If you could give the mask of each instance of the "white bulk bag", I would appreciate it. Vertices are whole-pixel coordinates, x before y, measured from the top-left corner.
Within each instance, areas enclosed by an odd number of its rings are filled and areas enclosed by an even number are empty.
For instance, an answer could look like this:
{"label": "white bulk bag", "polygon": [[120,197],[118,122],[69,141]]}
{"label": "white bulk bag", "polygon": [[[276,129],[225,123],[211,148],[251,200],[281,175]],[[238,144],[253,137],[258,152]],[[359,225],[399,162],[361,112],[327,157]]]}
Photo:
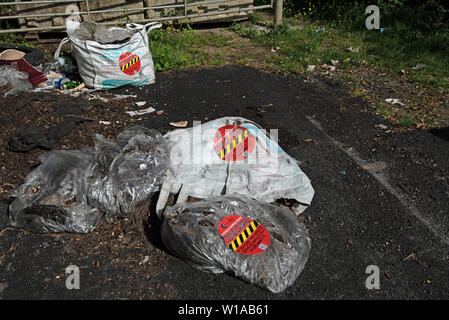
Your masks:
{"label": "white bulk bag", "polygon": [[149,47],[147,32],[155,28],[160,28],[163,24],[154,22],[144,25],[133,23],[127,24],[125,28],[109,27],[90,21],[85,21],[81,23],[67,19],[66,26],[68,37],[62,40],[54,56],[56,62],[63,45],[70,41],[72,55],[76,61],[80,75],[87,87],[98,89],[107,89],[119,87],[125,85],[138,86],[155,83],[155,76],[153,62]]}

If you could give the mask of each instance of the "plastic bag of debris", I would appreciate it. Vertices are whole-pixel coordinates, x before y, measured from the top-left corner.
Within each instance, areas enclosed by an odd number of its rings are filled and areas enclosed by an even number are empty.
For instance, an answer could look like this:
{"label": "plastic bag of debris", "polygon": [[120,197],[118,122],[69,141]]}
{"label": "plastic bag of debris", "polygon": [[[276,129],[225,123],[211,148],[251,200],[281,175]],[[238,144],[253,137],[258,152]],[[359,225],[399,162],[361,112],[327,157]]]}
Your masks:
{"label": "plastic bag of debris", "polygon": [[138,126],[134,126],[119,134],[114,142],[109,142],[100,135],[95,135],[95,161],[92,169],[94,178],[90,183],[87,196],[90,204],[105,212],[107,217],[114,217],[120,213],[130,213],[141,201],[149,198],[154,192],[158,191],[168,166],[169,159],[167,145],[162,135],[157,131]]}
{"label": "plastic bag of debris", "polygon": [[127,24],[125,28],[115,27],[107,27],[92,21],[77,22],[67,19],[66,24],[68,38],[63,38],[54,55],[55,62],[59,57],[60,51],[64,44],[70,42],[72,55],[76,60],[79,73],[87,87],[98,89],[109,89],[126,85],[139,86],[154,83],[155,79],[154,67],[151,53],[149,49],[148,32],[155,28],[160,28],[162,24],[153,22],[143,25],[132,23]]}
{"label": "plastic bag of debris", "polygon": [[41,165],[31,172],[26,178],[24,183],[13,193],[16,198],[9,208],[10,216],[14,225],[36,232],[59,232],[66,231],[80,233],[85,233],[94,229],[104,215],[98,210],[88,205],[86,197],[86,191],[89,169],[92,165],[93,155],[93,149],[80,150],[54,151],[46,153],[39,158]]}
{"label": "plastic bag of debris", "polygon": [[158,131],[135,126],[124,131],[116,137],[115,142],[110,142],[100,135],[95,136],[95,148],[88,148],[81,150],[61,150],[48,152],[40,157],[41,164],[27,176],[24,183],[14,193],[15,199],[9,209],[12,225],[37,232],[61,232],[86,233],[92,231],[103,218],[113,218],[130,212],[140,203],[150,198],[153,193],[159,189],[164,174],[168,166],[168,156],[165,140]]}
{"label": "plastic bag of debris", "polygon": [[8,95],[16,95],[21,92],[28,91],[32,89],[32,85],[28,80],[28,74],[10,66],[0,66],[0,86],[10,84],[12,88],[5,93],[5,97]]}
{"label": "plastic bag of debris", "polygon": [[186,261],[195,267],[207,272],[218,273],[229,272],[249,283],[257,285],[272,292],[278,293],[292,285],[304,267],[308,259],[310,247],[310,240],[304,225],[287,208],[276,206],[242,196],[220,196],[197,202],[180,203],[164,211],[164,221],[161,231],[163,243],[170,252]]}
{"label": "plastic bag of debris", "polygon": [[273,202],[279,199],[292,199],[296,201],[296,213],[301,213],[311,202],[314,194],[314,190],[309,179],[299,166],[296,160],[290,156],[278,145],[276,132],[267,132],[254,122],[240,117],[224,117],[185,129],[180,129],[170,132],[165,135],[170,151],[170,168],[165,178],[157,204],[157,212],[160,217],[169,195],[179,193],[177,199],[178,203],[187,200],[188,196],[202,199],[225,194],[243,194],[262,201]]}

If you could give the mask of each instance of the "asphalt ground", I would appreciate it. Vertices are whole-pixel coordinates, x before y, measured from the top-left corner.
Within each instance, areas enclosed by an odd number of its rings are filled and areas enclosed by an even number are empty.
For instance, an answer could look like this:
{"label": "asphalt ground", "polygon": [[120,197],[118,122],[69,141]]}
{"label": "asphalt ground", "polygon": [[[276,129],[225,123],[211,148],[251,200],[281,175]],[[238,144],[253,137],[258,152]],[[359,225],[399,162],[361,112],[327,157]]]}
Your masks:
{"label": "asphalt ground", "polygon": [[[115,89],[113,93],[137,95],[136,101],[144,101],[165,113],[142,116],[140,124],[166,132],[173,129],[168,122],[185,120],[206,122],[223,116],[241,116],[256,122],[266,129],[278,129],[280,146],[299,162],[301,168],[311,180],[315,193],[312,205],[302,214],[312,242],[309,260],[294,285],[279,294],[272,294],[226,274],[215,275],[202,272],[166,252],[160,242],[158,231],[160,224],[153,219],[136,222],[142,232],[135,234],[139,247],[130,244],[115,252],[109,248],[91,255],[90,245],[83,245],[83,240],[103,239],[99,230],[86,237],[67,234],[60,236],[36,234],[6,229],[0,236],[0,298],[7,299],[447,299],[449,295],[449,161],[449,142],[442,131],[415,131],[403,132],[380,117],[367,112],[368,108],[363,99],[349,96],[341,83],[317,77],[275,75],[244,67],[228,66],[215,68],[157,74],[157,82],[149,87]],[[80,265],[80,290],[68,290],[65,286],[66,275],[63,270],[70,264]],[[366,289],[367,266],[376,265],[380,272],[380,289]],[[0,231],[7,227],[6,204],[1,203]],[[67,254],[68,244],[76,239],[78,254]],[[135,273],[128,263],[134,257],[140,268]],[[149,262],[142,260],[142,252],[149,252]],[[109,225],[100,230],[112,230]],[[120,219],[117,224],[126,223]]]}

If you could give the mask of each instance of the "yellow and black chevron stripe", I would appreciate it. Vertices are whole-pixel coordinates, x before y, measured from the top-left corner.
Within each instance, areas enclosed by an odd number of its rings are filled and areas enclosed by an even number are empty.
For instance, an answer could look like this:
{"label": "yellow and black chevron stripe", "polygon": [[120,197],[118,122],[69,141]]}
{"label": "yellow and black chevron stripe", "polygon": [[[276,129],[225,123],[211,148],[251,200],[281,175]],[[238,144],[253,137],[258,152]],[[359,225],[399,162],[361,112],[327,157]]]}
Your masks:
{"label": "yellow and black chevron stripe", "polygon": [[255,221],[252,221],[247,228],[244,229],[240,234],[240,235],[235,238],[229,245],[229,247],[235,251],[241,246],[243,242],[245,242],[256,229],[259,225],[259,223]]}
{"label": "yellow and black chevron stripe", "polygon": [[227,154],[228,154],[233,150],[235,149],[237,145],[241,143],[244,139],[248,137],[248,133],[246,129],[243,132],[233,139],[231,143],[230,143],[222,149],[221,154],[221,158],[224,160]]}
{"label": "yellow and black chevron stripe", "polygon": [[127,63],[121,66],[121,70],[124,71],[129,68],[140,60],[141,59],[137,56],[134,56],[136,57]]}

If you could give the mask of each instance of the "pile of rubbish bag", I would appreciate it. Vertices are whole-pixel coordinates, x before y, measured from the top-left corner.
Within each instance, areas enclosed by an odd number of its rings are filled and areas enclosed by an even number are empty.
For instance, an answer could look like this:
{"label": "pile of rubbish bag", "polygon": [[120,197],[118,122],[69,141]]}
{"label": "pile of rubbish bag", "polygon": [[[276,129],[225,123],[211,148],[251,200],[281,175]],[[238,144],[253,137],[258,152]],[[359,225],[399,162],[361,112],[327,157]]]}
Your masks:
{"label": "pile of rubbish bag", "polygon": [[110,220],[124,214],[129,213],[140,203],[150,198],[153,193],[159,189],[164,174],[168,167],[168,150],[164,139],[159,132],[138,126],[133,126],[119,134],[112,143],[99,134],[95,136],[95,147],[82,150],[57,150],[48,152],[40,157],[41,164],[26,177],[24,184],[19,187],[13,195],[15,199],[10,206],[9,213],[13,225],[37,232],[63,232],[86,233],[92,231],[104,217]]}
{"label": "pile of rubbish bag", "polygon": [[[314,194],[310,181],[297,164],[281,147],[254,122],[240,117],[225,117],[190,128],[174,130],[163,136],[155,130],[134,125],[116,136],[115,141],[107,141],[102,135],[96,135],[94,148],[65,151],[51,151],[40,157],[41,164],[26,177],[25,183],[16,190],[9,212],[13,225],[38,232],[69,232],[86,233],[92,231],[104,218],[111,222],[118,216],[132,213],[138,204],[150,198],[155,192],[160,191],[156,207],[159,218],[163,219],[161,234],[162,240],[169,252],[202,270],[214,273],[228,272],[244,280],[273,292],[280,292],[293,284],[307,262],[311,243],[304,225],[296,216],[310,204]],[[294,209],[269,203],[281,199],[288,199],[297,204]],[[175,205],[168,204],[170,194],[178,197]]]}
{"label": "pile of rubbish bag", "polygon": [[188,262],[199,269],[215,273],[229,272],[237,277],[275,293],[280,292],[292,285],[306,264],[309,255],[310,241],[305,228],[289,209],[272,205],[266,202],[250,199],[244,196],[220,196],[197,202],[180,203],[164,211],[164,221],[161,232],[163,243],[169,251]]}

